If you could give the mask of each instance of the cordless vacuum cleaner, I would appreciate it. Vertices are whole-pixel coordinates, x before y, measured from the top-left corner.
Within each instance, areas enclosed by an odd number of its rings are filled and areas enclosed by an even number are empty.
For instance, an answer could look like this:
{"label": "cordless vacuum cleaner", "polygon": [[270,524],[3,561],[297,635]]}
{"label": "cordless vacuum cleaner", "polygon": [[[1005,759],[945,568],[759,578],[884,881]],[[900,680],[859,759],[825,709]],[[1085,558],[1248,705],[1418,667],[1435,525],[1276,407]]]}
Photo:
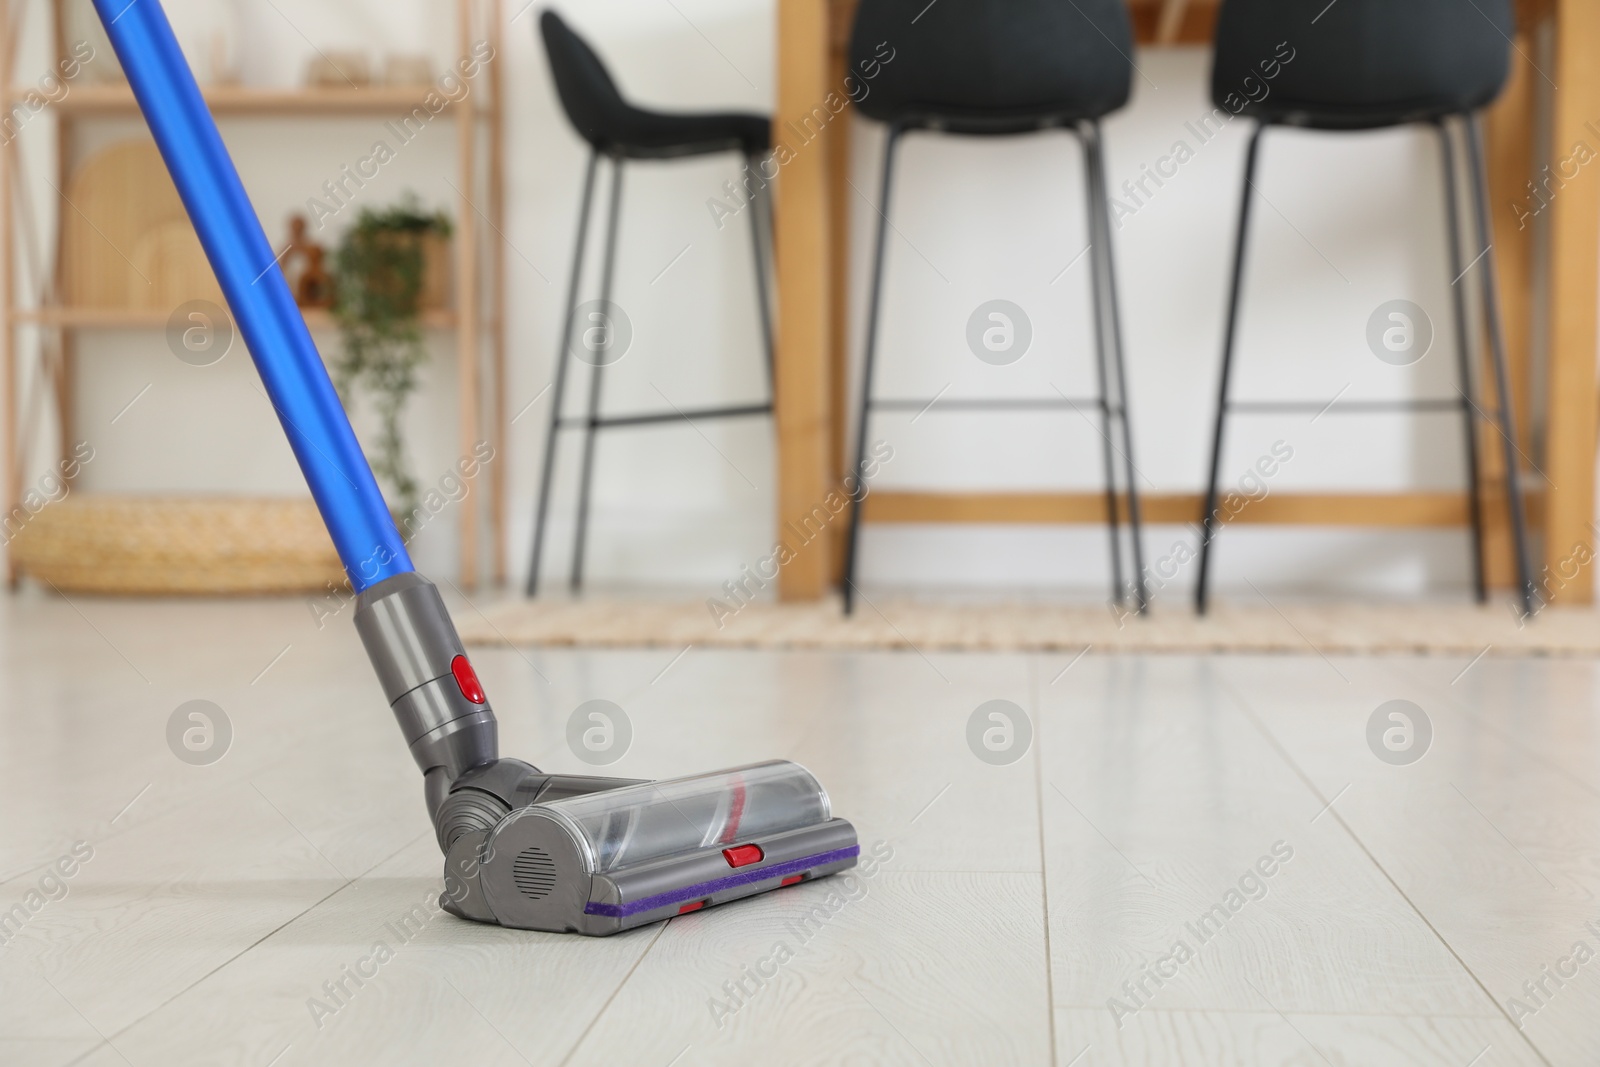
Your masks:
{"label": "cordless vacuum cleaner", "polygon": [[495,717],[435,585],[416,573],[285,279],[158,0],[95,0],[95,5],[223,291],[357,595],[356,625],[387,699],[423,776],[426,805],[446,860],[443,907],[460,917],[517,928],[604,935],[854,867],[860,849],[851,823],[832,817],[827,793],[804,767],[780,761],[662,782],[548,774],[523,761],[499,758]]}

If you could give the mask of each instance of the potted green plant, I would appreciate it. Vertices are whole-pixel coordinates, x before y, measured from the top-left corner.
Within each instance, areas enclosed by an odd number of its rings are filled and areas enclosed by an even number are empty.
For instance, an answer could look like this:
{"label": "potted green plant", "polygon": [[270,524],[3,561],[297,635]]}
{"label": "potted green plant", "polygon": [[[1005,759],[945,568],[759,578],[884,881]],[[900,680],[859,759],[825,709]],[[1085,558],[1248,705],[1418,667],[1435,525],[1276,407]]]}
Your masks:
{"label": "potted green plant", "polygon": [[336,387],[348,408],[356,388],[368,393],[380,426],[378,440],[368,451],[374,472],[392,490],[391,504],[399,513],[408,514],[418,505],[418,484],[410,469],[400,422],[408,398],[418,387],[418,369],[427,356],[420,319],[425,291],[437,288],[438,278],[430,278],[429,263],[447,259],[436,252],[451,233],[451,221],[442,213],[424,213],[415,197],[408,197],[399,204],[380,210],[364,208],[344,236],[333,259],[334,316],[341,330],[343,344],[331,368]]}

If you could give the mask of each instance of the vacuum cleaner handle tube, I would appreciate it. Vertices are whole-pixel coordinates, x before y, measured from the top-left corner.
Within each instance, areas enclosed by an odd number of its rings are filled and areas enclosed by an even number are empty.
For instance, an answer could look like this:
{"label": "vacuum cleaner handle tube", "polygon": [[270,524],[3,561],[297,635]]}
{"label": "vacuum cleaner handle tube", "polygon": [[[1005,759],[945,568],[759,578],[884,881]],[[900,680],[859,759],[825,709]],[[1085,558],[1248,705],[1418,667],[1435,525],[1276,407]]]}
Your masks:
{"label": "vacuum cleaner handle tube", "polygon": [[222,289],[358,598],[356,624],[389,702],[425,778],[428,806],[438,828],[440,807],[452,783],[466,771],[497,760],[496,722],[435,586],[417,574],[273,252],[158,0],[94,0],[95,6]]}

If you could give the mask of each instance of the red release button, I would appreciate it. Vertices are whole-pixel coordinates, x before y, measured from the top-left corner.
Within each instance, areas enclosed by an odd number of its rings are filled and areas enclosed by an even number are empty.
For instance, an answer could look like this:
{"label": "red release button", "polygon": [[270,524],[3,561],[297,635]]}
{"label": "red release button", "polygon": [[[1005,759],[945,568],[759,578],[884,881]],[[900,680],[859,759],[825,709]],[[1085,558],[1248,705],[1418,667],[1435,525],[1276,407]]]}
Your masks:
{"label": "red release button", "polygon": [[759,862],[764,859],[764,853],[758,844],[747,844],[724,849],[723,854],[730,867],[738,868]]}
{"label": "red release button", "polygon": [[451,671],[463,696],[474,704],[486,704],[486,697],[479,681],[467,658],[463,655],[458,655],[452,660]]}

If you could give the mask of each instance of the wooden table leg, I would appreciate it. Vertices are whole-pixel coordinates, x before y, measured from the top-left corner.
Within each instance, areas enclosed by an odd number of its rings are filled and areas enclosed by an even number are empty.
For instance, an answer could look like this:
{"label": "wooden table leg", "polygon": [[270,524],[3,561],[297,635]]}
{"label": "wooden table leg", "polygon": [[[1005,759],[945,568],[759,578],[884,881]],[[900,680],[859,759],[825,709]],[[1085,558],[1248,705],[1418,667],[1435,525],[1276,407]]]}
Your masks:
{"label": "wooden table leg", "polygon": [[[460,457],[472,456],[480,437],[480,317],[482,313],[478,284],[478,229],[473,197],[477,182],[477,132],[476,96],[470,93],[458,103],[456,115],[461,186],[456,227],[457,276],[456,281],[459,432]],[[471,496],[461,509],[460,524],[459,579],[462,589],[472,591],[478,586],[479,499]],[[458,35],[464,50],[473,39],[472,0],[457,0]]]}
{"label": "wooden table leg", "polygon": [[[0,144],[0,432],[4,433],[3,469],[0,473],[0,520],[10,515],[21,497],[18,421],[15,336],[11,319],[12,303],[14,298],[11,189],[14,154],[12,143]],[[16,45],[10,32],[11,19],[8,0],[0,0],[0,86],[8,89],[12,84],[13,53]],[[14,587],[17,581],[17,572],[11,551],[7,551],[6,583]],[[0,522],[0,530],[11,531]]]}
{"label": "wooden table leg", "polygon": [[[1505,332],[1519,447],[1525,455],[1534,456],[1534,421],[1532,415],[1532,357],[1535,269],[1534,245],[1535,223],[1527,204],[1527,184],[1535,168],[1534,136],[1538,120],[1540,76],[1531,59],[1536,47],[1525,27],[1511,54],[1511,75],[1501,96],[1488,111],[1485,119],[1494,249],[1499,281],[1499,302]],[[1487,583],[1493,589],[1513,589],[1516,579],[1501,446],[1497,429],[1484,425],[1479,436],[1480,481],[1485,503],[1483,550]],[[1491,412],[1499,405],[1482,351],[1477,362],[1480,402]],[[1536,493],[1541,487],[1535,478],[1527,488]]]}
{"label": "wooden table leg", "polygon": [[1156,31],[1156,44],[1171,45],[1177,42],[1181,33],[1188,4],[1187,0],[1163,0]]}
{"label": "wooden table leg", "polygon": [[[506,365],[508,320],[507,283],[508,242],[503,239],[493,244],[490,299],[493,310],[491,349],[490,407],[487,419],[495,458],[488,476],[492,538],[492,573],[495,586],[504,586],[507,579],[506,485],[508,469],[506,403],[507,370]],[[490,108],[488,180],[489,184],[489,221],[496,235],[504,235],[506,225],[505,196],[505,127],[506,105],[503,73],[504,61],[490,62],[488,75]],[[503,54],[502,26],[506,23],[502,0],[491,0],[488,12],[490,41],[497,59]]]}
{"label": "wooden table leg", "polygon": [[1550,353],[1545,470],[1551,482],[1545,518],[1544,578],[1556,602],[1590,603],[1594,592],[1593,565],[1577,565],[1595,552],[1594,513],[1597,403],[1597,302],[1600,298],[1600,174],[1586,172],[1600,166],[1593,156],[1600,142],[1600,70],[1594,59],[1600,52],[1600,5],[1591,0],[1557,0],[1555,63],[1549,73],[1553,82],[1552,149],[1558,161],[1570,157],[1576,145],[1588,145],[1590,162],[1581,178],[1567,182],[1550,202]]}
{"label": "wooden table leg", "polygon": [[[832,285],[829,321],[830,410],[833,423],[829,471],[842,480],[850,464],[850,352],[849,317],[852,199],[849,178],[852,162],[852,129],[854,105],[846,108],[828,128],[826,150],[828,154],[829,264]],[[849,69],[847,30],[853,20],[854,0],[832,0],[834,22],[830,69],[832,86],[844,85]],[[835,522],[829,585],[842,585],[849,525]]]}
{"label": "wooden table leg", "polygon": [[829,138],[815,117],[830,93],[832,5],[816,0],[778,0],[778,100],[773,132],[780,166],[774,199],[778,294],[776,401],[779,541],[789,549],[779,577],[779,595],[786,600],[816,599],[826,594],[833,571],[833,540],[813,517],[839,480],[834,469],[833,375],[830,355],[834,336],[834,305]]}

